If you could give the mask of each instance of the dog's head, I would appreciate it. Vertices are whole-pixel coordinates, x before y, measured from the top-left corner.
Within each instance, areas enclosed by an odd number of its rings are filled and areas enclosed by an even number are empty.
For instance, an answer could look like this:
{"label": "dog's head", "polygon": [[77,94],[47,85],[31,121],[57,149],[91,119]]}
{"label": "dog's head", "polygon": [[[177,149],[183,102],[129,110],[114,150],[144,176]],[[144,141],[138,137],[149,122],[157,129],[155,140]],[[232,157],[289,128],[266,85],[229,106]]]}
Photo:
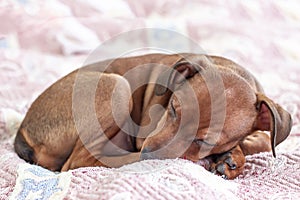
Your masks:
{"label": "dog's head", "polygon": [[158,158],[171,158],[182,157],[196,161],[209,155],[224,152],[229,150],[235,146],[246,136],[257,130],[267,130],[271,132],[271,141],[273,153],[275,157],[275,146],[284,140],[288,135],[291,129],[291,118],[288,112],[261,93],[258,93],[254,85],[255,79],[245,70],[237,65],[233,67],[225,65],[235,65],[234,63],[224,59],[224,65],[223,64],[218,61],[217,65],[212,58],[201,55],[180,59],[174,66],[167,70],[159,76],[155,90],[156,95],[160,96],[165,95],[168,91],[172,93],[167,109],[159,124],[159,126],[145,141],[143,145],[141,159]]}

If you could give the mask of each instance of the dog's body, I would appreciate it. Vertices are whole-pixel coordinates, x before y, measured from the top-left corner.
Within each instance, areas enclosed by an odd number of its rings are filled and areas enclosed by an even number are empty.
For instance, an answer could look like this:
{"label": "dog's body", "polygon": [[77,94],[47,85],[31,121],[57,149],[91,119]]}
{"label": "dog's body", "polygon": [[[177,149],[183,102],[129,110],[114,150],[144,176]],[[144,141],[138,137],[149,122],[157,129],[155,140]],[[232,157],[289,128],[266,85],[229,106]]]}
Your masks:
{"label": "dog's body", "polygon": [[[38,164],[52,170],[66,170],[84,166],[101,166],[116,167],[142,159],[161,158],[174,158],[179,157],[194,161],[204,158],[212,158],[210,170],[218,174],[233,178],[240,174],[245,162],[245,155],[272,150],[275,156],[274,147],[287,137],[291,128],[291,117],[287,112],[264,95],[261,86],[252,75],[243,68],[231,61],[220,57],[191,54],[150,54],[141,56],[109,60],[87,66],[73,72],[56,82],[49,88],[33,103],[20,127],[15,140],[15,149],[19,156],[29,162]],[[271,138],[262,131],[271,131]]]}

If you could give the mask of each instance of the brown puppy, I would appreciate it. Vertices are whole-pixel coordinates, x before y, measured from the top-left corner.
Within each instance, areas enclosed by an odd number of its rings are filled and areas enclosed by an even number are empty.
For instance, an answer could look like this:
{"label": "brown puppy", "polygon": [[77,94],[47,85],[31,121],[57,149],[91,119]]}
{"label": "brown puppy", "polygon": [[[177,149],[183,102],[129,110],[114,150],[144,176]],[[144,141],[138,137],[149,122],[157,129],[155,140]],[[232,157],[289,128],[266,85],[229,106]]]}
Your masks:
{"label": "brown puppy", "polygon": [[[289,113],[264,95],[261,86],[251,74],[240,66],[229,60],[220,57],[192,54],[150,54],[141,56],[115,59],[92,64],[71,73],[56,82],[37,98],[30,108],[17,134],[15,142],[15,150],[20,157],[31,163],[38,164],[51,170],[63,171],[84,166],[98,166],[117,167],[143,159],[159,159],[179,157],[194,161],[204,158],[209,158],[212,162],[209,170],[230,179],[237,176],[242,172],[245,161],[245,155],[272,150],[275,157],[275,146],[287,138],[290,132],[292,121]],[[270,137],[263,132],[270,131]]]}

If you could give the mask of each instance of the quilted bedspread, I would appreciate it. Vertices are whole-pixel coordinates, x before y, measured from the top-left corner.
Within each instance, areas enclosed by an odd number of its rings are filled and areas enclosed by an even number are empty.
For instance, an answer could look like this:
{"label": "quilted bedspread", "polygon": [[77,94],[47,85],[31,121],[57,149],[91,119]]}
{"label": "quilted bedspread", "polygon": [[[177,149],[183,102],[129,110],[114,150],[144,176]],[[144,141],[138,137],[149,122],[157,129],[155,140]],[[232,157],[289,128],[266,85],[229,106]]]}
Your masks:
{"label": "quilted bedspread", "polygon": [[[107,1],[79,0],[0,0],[0,7],[0,172],[0,199],[148,199],[294,199],[300,199],[300,53],[300,3],[296,1],[266,1],[262,0],[242,1],[211,1],[137,0],[127,1],[123,0]],[[206,53],[226,57],[235,61],[250,70],[262,84],[267,95],[291,113],[293,120],[292,132],[285,142],[276,147],[277,153],[276,159],[269,153],[261,153],[245,157],[247,161],[243,174],[233,180],[225,180],[205,170],[201,164],[179,159],[141,161],[118,168],[89,167],[76,169],[61,173],[55,173],[38,166],[28,164],[17,156],[13,148],[13,141],[18,126],[30,105],[39,94],[59,78],[89,61],[96,59],[104,59],[113,55],[121,56],[125,53],[139,54],[150,51],[180,52],[184,51],[197,52],[198,48]],[[96,48],[100,49],[100,57],[91,57]],[[117,41],[122,43],[121,48],[109,48]],[[169,46],[170,40],[177,41]]]}

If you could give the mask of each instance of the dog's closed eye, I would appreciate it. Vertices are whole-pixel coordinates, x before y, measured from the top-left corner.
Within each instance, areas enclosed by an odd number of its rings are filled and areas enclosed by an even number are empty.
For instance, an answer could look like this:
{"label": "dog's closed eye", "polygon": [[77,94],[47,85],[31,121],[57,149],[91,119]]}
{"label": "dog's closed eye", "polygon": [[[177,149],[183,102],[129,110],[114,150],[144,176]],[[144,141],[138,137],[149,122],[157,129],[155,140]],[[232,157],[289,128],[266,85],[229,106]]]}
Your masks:
{"label": "dog's closed eye", "polygon": [[172,101],[171,99],[169,112],[172,118],[175,119],[177,118],[176,110],[173,103],[173,99]]}
{"label": "dog's closed eye", "polygon": [[212,144],[202,139],[194,139],[193,142],[194,142],[199,145],[200,145],[200,146],[204,144],[210,146],[215,146],[215,144]]}

